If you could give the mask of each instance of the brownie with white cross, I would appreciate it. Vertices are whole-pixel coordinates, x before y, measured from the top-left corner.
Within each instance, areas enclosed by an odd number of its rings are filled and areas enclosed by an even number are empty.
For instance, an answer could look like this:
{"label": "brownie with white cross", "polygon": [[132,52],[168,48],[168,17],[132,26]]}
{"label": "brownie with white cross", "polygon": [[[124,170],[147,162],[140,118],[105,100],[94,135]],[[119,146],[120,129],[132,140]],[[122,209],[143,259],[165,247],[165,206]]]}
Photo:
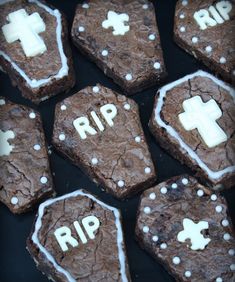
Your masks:
{"label": "brownie with white cross", "polygon": [[210,282],[235,281],[235,238],[231,220],[228,214],[227,205],[223,197],[198,183],[197,179],[185,175],[175,177],[152,188],[145,191],[142,195],[138,209],[136,229],[136,237],[141,247],[149,253],[168,270],[171,275],[178,281],[189,281],[193,282],[204,281]]}
{"label": "brownie with white cross", "polygon": [[110,1],[106,0],[94,0],[78,4],[72,28],[72,38],[75,45],[80,51],[86,55],[100,67],[106,75],[110,77],[125,90],[126,94],[133,94],[162,81],[166,75],[165,65],[162,53],[160,38],[157,25],[154,5],[149,0],[132,0],[126,1],[114,0]]}
{"label": "brownie with white cross", "polygon": [[13,1],[0,1],[0,66],[10,77],[13,85],[18,87],[25,98],[29,99],[35,103],[39,103],[57,94],[68,90],[73,87],[75,81],[71,51],[68,42],[68,38],[67,24],[64,15],[56,9],[47,5],[45,1],[29,0],[15,0]]}
{"label": "brownie with white cross", "polygon": [[184,77],[161,88],[157,94],[154,109],[150,123],[150,128],[157,141],[164,148],[182,163],[188,165],[192,170],[196,172],[196,176],[211,186],[215,190],[234,187],[235,179],[235,94],[235,90],[231,87],[208,73],[201,71],[195,73]]}
{"label": "brownie with white cross", "polygon": [[156,181],[156,174],[155,170],[142,127],[140,120],[138,106],[133,100],[128,98],[100,85],[92,87],[87,87],[74,95],[57,104],[55,114],[55,119],[53,137],[53,143],[57,150],[70,159],[76,165],[85,171],[96,183],[100,185],[117,198],[124,198],[129,197],[143,189],[150,187]]}
{"label": "brownie with white cross", "polygon": [[131,281],[126,254],[124,238],[122,228],[122,219],[119,210],[104,203],[89,193],[84,190],[79,190],[54,199],[48,200],[40,205],[36,219],[30,235],[27,241],[27,247],[37,266],[51,281],[70,282],[82,281],[119,282],[126,282]]}
{"label": "brownie with white cross", "polygon": [[235,54],[234,50],[235,34],[235,1],[233,0],[226,1],[216,0],[203,0],[199,1],[189,0],[179,0],[176,5],[174,35],[176,43],[181,47],[205,64],[219,76],[229,83],[235,84]]}
{"label": "brownie with white cross", "polygon": [[34,205],[46,198],[54,195],[53,185],[47,150],[41,119],[39,113],[27,107],[11,103],[0,97],[0,184],[0,202],[4,203],[12,212],[17,214],[25,212],[33,208]]}

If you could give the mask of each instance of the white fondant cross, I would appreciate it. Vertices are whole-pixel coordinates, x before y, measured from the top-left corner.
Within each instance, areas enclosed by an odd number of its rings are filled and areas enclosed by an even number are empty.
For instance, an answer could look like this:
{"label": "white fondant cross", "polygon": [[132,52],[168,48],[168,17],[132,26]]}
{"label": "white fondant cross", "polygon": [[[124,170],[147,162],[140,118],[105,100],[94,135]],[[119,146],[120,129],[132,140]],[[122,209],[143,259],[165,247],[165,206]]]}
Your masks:
{"label": "white fondant cross", "polygon": [[2,30],[7,42],[12,43],[16,41],[16,40],[20,40],[24,52],[27,57],[32,57],[44,53],[47,49],[45,44],[42,38],[38,34],[45,31],[46,29],[45,23],[38,13],[34,13],[29,16],[24,8],[16,11],[9,14],[7,18],[10,23],[3,26]]}
{"label": "white fondant cross", "polygon": [[13,150],[14,146],[9,144],[8,141],[8,139],[12,139],[15,138],[15,135],[13,131],[9,130],[5,132],[4,133],[1,129],[0,132],[0,156],[8,156],[11,152]]}
{"label": "white fondant cross", "polygon": [[106,29],[113,27],[113,35],[123,35],[129,31],[130,29],[130,27],[124,23],[129,21],[129,16],[126,14],[125,13],[119,14],[113,11],[109,11],[107,17],[108,19],[102,22],[102,27]]}
{"label": "white fondant cross", "polygon": [[215,121],[222,116],[222,112],[214,99],[212,99],[206,103],[203,102],[200,96],[195,96],[183,102],[183,108],[186,112],[179,114],[179,119],[185,130],[189,131],[194,129],[198,130],[202,138],[208,147],[211,148],[216,146],[224,142],[228,139],[225,133],[222,129]]}
{"label": "white fondant cross", "polygon": [[191,249],[194,250],[204,250],[211,240],[212,239],[206,238],[204,238],[204,237],[201,233],[202,230],[205,230],[209,228],[209,226],[208,222],[204,221],[200,221],[199,223],[195,223],[190,219],[186,218],[183,220],[183,224],[184,230],[178,233],[177,237],[178,241],[183,243],[184,242],[188,239],[192,240],[191,241]]}

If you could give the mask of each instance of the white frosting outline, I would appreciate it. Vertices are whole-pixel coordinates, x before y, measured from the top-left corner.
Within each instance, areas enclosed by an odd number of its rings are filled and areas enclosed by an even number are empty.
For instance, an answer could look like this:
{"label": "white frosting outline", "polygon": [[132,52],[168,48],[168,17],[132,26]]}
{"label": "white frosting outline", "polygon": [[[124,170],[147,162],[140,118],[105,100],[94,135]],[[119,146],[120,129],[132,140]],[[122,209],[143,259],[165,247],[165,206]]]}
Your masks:
{"label": "white frosting outline", "polygon": [[174,128],[164,122],[161,118],[160,114],[164,104],[164,99],[168,91],[177,86],[195,77],[199,76],[208,78],[215,82],[215,83],[229,92],[233,99],[235,104],[235,89],[226,84],[212,75],[206,72],[200,70],[192,74],[186,76],[169,84],[166,85],[159,90],[159,96],[157,101],[157,105],[155,111],[155,120],[159,126],[165,129],[169,135],[175,139],[179,143],[180,147],[184,149],[188,154],[199,166],[203,170],[204,170],[211,179],[218,179],[224,175],[224,174],[231,173],[235,171],[235,166],[231,166],[219,171],[212,171],[199,157],[183,140]]}
{"label": "white frosting outline", "polygon": [[[1,56],[12,65],[13,68],[24,78],[28,85],[32,88],[38,88],[46,84],[55,78],[56,79],[60,79],[67,75],[68,75],[69,68],[68,66],[67,59],[64,53],[62,39],[62,24],[61,14],[57,9],[53,10],[45,5],[36,0],[28,0],[29,3],[33,3],[35,4],[56,18],[57,22],[56,35],[58,48],[60,55],[62,66],[58,73],[55,75],[51,76],[47,78],[39,79],[41,80],[30,79],[24,71],[4,52],[0,50],[0,56]],[[5,3],[10,2],[12,1],[5,1],[1,3],[0,4],[1,5]]]}
{"label": "white frosting outline", "polygon": [[59,265],[58,265],[56,261],[52,256],[40,243],[38,237],[38,233],[42,225],[42,216],[43,218],[45,208],[55,203],[55,202],[63,200],[72,197],[83,196],[89,198],[98,204],[106,208],[107,209],[112,211],[115,217],[115,222],[117,230],[117,243],[119,256],[120,268],[121,277],[123,282],[128,282],[126,271],[126,259],[123,247],[124,244],[123,235],[120,219],[120,214],[119,210],[104,203],[94,197],[90,194],[85,193],[81,190],[77,190],[77,191],[70,193],[60,197],[54,199],[50,199],[46,201],[39,206],[37,219],[35,223],[35,227],[34,232],[31,238],[33,242],[37,245],[39,249],[46,257],[49,262],[51,262],[57,271],[65,275],[69,282],[76,282],[76,281],[71,274]]}

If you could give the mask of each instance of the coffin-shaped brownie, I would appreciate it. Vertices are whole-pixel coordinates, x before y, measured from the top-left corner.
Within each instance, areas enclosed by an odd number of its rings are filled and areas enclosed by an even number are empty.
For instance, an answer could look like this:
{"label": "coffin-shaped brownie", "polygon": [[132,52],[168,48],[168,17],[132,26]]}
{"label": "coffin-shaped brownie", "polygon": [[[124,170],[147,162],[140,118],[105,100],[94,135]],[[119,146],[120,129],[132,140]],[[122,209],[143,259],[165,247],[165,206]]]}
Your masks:
{"label": "coffin-shaped brownie", "polygon": [[226,81],[235,84],[235,53],[234,49],[235,35],[235,3],[233,0],[227,1],[201,0],[203,1],[185,0],[181,0],[177,2],[175,16],[175,23],[174,34],[176,43],[196,58],[200,60],[212,70]]}
{"label": "coffin-shaped brownie", "polygon": [[214,190],[233,187],[235,180],[235,137],[234,133],[235,127],[235,90],[228,85],[217,79],[213,76],[203,71],[199,71],[167,85],[160,90],[156,98],[156,102],[150,124],[150,128],[157,141],[176,158],[182,163],[186,164],[195,171],[197,176],[211,185]]}
{"label": "coffin-shaped brownie", "polygon": [[166,75],[159,34],[155,16],[155,12],[153,4],[147,0],[111,0],[94,0],[82,4],[78,4],[72,28],[72,38],[74,43],[82,53],[84,53],[102,69],[106,75],[110,77],[118,84],[129,94],[133,94],[153,85],[161,81]]}
{"label": "coffin-shaped brownie", "polygon": [[4,98],[0,98],[0,184],[0,201],[6,205],[12,212],[17,214],[25,212],[32,208],[37,203],[45,198],[50,197],[54,194],[51,172],[50,171],[49,162],[41,120],[39,113],[27,107],[14,104],[5,100]]}
{"label": "coffin-shaped brownie", "polygon": [[25,98],[29,99],[36,103],[43,101],[61,92],[69,90],[75,83],[71,53],[67,38],[68,34],[66,21],[63,15],[59,11],[48,6],[45,1],[41,2],[36,0],[16,0],[12,1],[0,1],[0,65],[4,71],[8,73],[13,84],[19,88]]}
{"label": "coffin-shaped brownie", "polygon": [[222,196],[212,193],[207,187],[200,185],[194,178],[185,176],[175,177],[148,190],[143,193],[138,210],[136,230],[136,234],[139,244],[167,269],[177,281],[189,281],[194,282],[205,281],[210,282],[235,281],[235,239],[232,227],[232,223],[229,217],[226,203]]}
{"label": "coffin-shaped brownie", "polygon": [[55,199],[49,200],[41,204],[39,208],[37,217],[31,234],[27,241],[27,246],[29,251],[37,265],[37,267],[53,281],[67,281],[71,282],[82,281],[113,281],[128,282],[130,279],[121,222],[121,216],[119,210],[107,205],[96,198],[92,195],[83,190],[79,190]]}
{"label": "coffin-shaped brownie", "polygon": [[133,100],[118,94],[100,85],[92,87],[88,87],[74,95],[57,104],[55,114],[55,120],[53,136],[53,144],[59,151],[70,159],[74,164],[79,166],[86,171],[93,180],[104,187],[109,192],[118,198],[123,198],[131,196],[139,191],[152,185],[156,178],[155,170],[141,124],[139,116],[138,106]]}

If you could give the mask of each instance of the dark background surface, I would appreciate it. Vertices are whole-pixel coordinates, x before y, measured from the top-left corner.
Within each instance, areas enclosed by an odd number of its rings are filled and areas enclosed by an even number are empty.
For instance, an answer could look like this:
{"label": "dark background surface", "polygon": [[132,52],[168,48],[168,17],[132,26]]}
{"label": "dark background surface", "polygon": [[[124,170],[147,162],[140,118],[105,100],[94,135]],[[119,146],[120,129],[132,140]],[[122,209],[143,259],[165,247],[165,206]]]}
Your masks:
{"label": "dark background surface", "polygon": [[[151,282],[155,281],[162,282],[174,281],[163,268],[146,253],[140,249],[134,238],[134,232],[139,195],[129,200],[121,202],[113,198],[104,192],[97,186],[77,168],[68,161],[59,156],[52,148],[51,163],[57,195],[61,195],[82,188],[86,189],[96,195],[105,202],[120,209],[123,216],[123,224],[126,240],[127,250],[132,281],[145,282]],[[0,282],[43,282],[49,280],[37,270],[35,264],[26,249],[26,239],[30,232],[34,218],[35,218],[36,210],[26,214],[18,216],[12,215],[6,207],[0,204]],[[37,108],[29,102],[22,98],[18,89],[13,88],[7,75],[0,72],[0,95],[8,98],[12,101],[30,106],[36,109],[41,113],[48,143],[50,146],[53,125],[55,104],[60,101],[89,85],[94,85],[98,82],[110,88],[122,93],[121,89],[102,73],[95,64],[91,63],[77,51],[75,47],[72,47],[75,65],[77,84],[68,94],[61,94],[51,100],[44,102]],[[173,41],[173,20],[174,16],[175,0],[159,0],[154,2],[156,9],[156,14],[160,32],[166,67],[169,74],[165,83],[173,81],[199,69],[203,69],[209,71],[205,67],[185,52],[176,46]],[[184,173],[188,173],[193,175],[190,170],[180,164],[161,149],[150,134],[147,126],[153,107],[154,97],[158,87],[153,88],[133,96],[134,100],[137,101],[140,107],[141,119],[158,173],[158,183],[170,177]],[[76,5],[80,1],[72,0],[52,0],[48,2],[65,13],[69,22],[69,29],[71,27]],[[229,205],[229,211],[235,224],[235,206],[231,204],[235,202],[235,189],[231,189],[223,193],[225,195]]]}

